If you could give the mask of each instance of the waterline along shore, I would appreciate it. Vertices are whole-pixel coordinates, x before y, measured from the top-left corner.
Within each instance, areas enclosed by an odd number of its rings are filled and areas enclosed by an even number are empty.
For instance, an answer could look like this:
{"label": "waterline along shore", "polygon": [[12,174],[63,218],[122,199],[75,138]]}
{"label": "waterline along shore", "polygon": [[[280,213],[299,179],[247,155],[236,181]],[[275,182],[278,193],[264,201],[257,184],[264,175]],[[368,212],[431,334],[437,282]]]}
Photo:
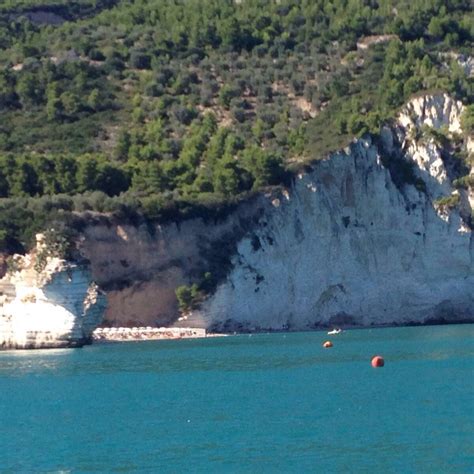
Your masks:
{"label": "waterline along shore", "polygon": [[122,341],[135,341],[154,340],[173,339],[196,338],[214,337],[219,336],[224,336],[224,334],[207,333],[206,329],[200,328],[183,328],[153,327],[134,327],[130,328],[126,327],[98,328],[93,332],[93,342],[99,342]]}

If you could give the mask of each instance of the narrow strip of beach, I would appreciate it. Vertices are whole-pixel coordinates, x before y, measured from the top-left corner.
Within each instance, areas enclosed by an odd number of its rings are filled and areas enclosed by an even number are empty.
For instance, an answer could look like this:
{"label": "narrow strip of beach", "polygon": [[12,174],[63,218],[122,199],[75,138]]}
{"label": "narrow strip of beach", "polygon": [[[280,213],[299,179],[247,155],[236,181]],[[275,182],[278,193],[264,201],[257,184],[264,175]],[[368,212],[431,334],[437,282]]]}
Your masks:
{"label": "narrow strip of beach", "polygon": [[111,327],[97,328],[92,335],[94,343],[109,342],[138,341],[159,340],[182,339],[200,338],[225,336],[225,334],[208,333],[204,328],[184,328],[162,327],[149,327]]}

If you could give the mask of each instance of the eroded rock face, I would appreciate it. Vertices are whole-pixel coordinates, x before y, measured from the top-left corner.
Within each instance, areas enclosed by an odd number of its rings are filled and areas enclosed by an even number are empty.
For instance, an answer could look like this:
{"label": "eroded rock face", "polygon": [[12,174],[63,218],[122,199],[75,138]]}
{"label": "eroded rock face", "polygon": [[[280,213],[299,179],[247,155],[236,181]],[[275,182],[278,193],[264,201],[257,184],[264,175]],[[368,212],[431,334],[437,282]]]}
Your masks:
{"label": "eroded rock face", "polygon": [[461,102],[454,100],[446,94],[437,94],[435,95],[426,95],[415,98],[407,104],[398,116],[398,123],[408,131],[415,126],[420,129],[424,126],[432,127],[438,129],[444,126],[451,132],[458,133],[462,132],[460,123],[463,106]]}
{"label": "eroded rock face", "polygon": [[98,224],[88,226],[84,231],[84,240],[81,246],[82,253],[89,260],[94,279],[107,293],[108,305],[104,321],[106,325],[119,326],[167,326],[178,320],[179,314],[175,290],[180,285],[187,284],[200,279],[208,269],[211,262],[219,271],[230,262],[230,257],[235,253],[238,241],[251,229],[257,226],[266,200],[262,197],[257,197],[226,217],[218,220],[191,219],[181,223],[158,226],[152,229],[146,226],[135,227],[131,225],[117,224],[108,225]]}
{"label": "eroded rock face", "polygon": [[287,202],[276,212],[268,213],[265,227],[254,232],[260,243],[259,251],[254,251],[249,238],[243,239],[234,258],[234,267],[227,280],[208,301],[192,322],[220,330],[297,328],[302,329],[342,323],[359,325],[419,323],[432,319],[462,320],[472,318],[474,305],[474,277],[472,233],[465,228],[458,212],[450,212],[446,221],[440,217],[428,196],[412,187],[400,192],[392,181],[389,172],[383,167],[376,147],[360,141],[352,146],[349,154],[335,156],[319,165],[314,172],[302,177],[295,185]]}
{"label": "eroded rock face", "polygon": [[24,349],[78,347],[90,342],[94,330],[101,322],[106,303],[105,297],[99,290],[96,284],[92,282],[90,272],[87,266],[72,264],[59,259],[49,259],[44,269],[40,270],[34,268],[34,254],[22,258],[17,256],[19,271],[8,273],[0,280],[0,349]]}
{"label": "eroded rock face", "polygon": [[[452,184],[453,177],[441,145],[429,136],[419,140],[414,133],[428,127],[447,129],[449,133],[459,133],[462,105],[445,95],[419,97],[410,102],[400,115],[397,128],[384,130],[380,141],[359,140],[345,150],[317,163],[310,172],[299,176],[290,189],[263,196],[241,207],[220,222],[207,222],[197,219],[174,225],[158,227],[151,233],[146,228],[94,225],[86,229],[83,251],[90,260],[95,279],[110,289],[107,321],[115,325],[143,325],[166,324],[179,319],[174,291],[177,286],[195,281],[215,252],[222,253],[221,242],[230,240],[235,244],[226,248],[230,262],[225,277],[201,307],[178,324],[217,330],[309,329],[323,325],[356,325],[421,323],[432,320],[460,321],[474,319],[474,244],[470,222],[472,190],[455,191]],[[386,165],[388,156],[396,155],[414,164],[414,172],[424,189],[395,180]],[[459,192],[459,205],[454,208],[436,206],[437,199]]]}

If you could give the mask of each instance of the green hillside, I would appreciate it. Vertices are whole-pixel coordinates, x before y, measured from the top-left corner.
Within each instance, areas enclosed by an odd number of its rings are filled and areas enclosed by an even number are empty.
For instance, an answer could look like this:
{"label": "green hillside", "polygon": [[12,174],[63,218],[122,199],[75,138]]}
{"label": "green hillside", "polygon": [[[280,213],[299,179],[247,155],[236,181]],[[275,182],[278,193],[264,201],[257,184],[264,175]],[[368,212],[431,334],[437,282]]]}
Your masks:
{"label": "green hillside", "polygon": [[[445,90],[467,104],[472,104],[473,84],[452,54],[471,54],[474,22],[470,0],[335,0],[298,1],[156,0],[7,0],[0,7],[0,252],[23,251],[31,242],[32,235],[47,224],[70,226],[78,212],[99,211],[130,219],[164,219],[217,211],[266,186],[284,184],[295,170],[366,133],[375,133],[410,96],[425,90]],[[464,124],[472,128],[472,105]]]}

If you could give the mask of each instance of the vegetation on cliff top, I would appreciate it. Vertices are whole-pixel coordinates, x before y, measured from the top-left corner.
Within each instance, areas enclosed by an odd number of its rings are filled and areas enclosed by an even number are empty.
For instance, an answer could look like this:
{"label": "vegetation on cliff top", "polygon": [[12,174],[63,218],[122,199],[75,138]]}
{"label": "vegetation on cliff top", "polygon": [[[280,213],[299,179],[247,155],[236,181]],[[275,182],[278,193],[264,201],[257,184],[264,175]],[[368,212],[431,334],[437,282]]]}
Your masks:
{"label": "vegetation on cliff top", "polygon": [[[445,90],[467,104],[472,102],[473,83],[453,53],[471,53],[474,30],[474,20],[469,0],[337,0],[297,1],[127,0],[8,0],[0,8],[0,251],[21,251],[30,244],[33,234],[51,222],[73,222],[74,212],[95,211],[157,219],[199,208],[220,207],[260,188],[285,182],[288,172],[345,144],[351,137],[377,131],[412,94],[425,90]],[[465,119],[466,129],[472,129],[472,106]]]}

